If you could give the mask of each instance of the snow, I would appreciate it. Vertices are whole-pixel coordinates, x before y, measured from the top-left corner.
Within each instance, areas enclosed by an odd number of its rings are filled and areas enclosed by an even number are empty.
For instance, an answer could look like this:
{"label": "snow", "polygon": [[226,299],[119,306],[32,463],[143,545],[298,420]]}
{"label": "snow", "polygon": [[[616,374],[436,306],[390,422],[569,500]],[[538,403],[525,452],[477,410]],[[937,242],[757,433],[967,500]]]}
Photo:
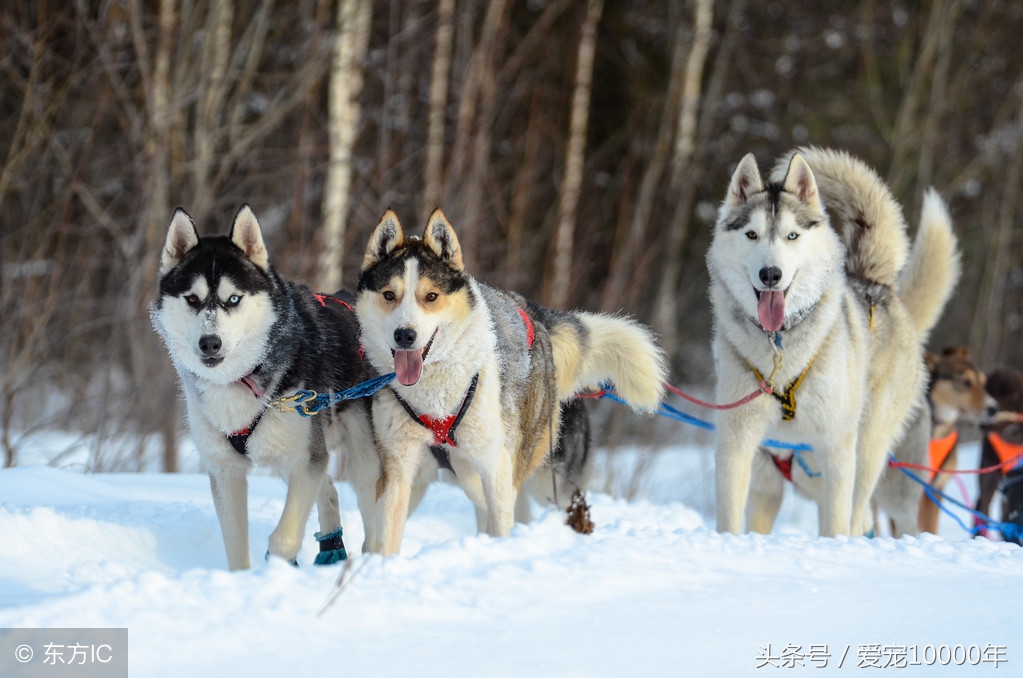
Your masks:
{"label": "snow", "polygon": [[[266,476],[250,477],[250,546],[254,568],[229,574],[207,480],[202,474],[82,474],[80,461],[67,468],[24,466],[0,471],[0,627],[128,627],[132,677],[325,675],[340,676],[747,676],[762,672],[815,671],[826,658],[828,671],[855,670],[860,663],[920,663],[895,670],[900,675],[1020,675],[1019,611],[1022,606],[1023,550],[1014,545],[972,538],[945,517],[939,537],[818,539],[815,508],[800,499],[787,497],[775,535],[717,535],[713,527],[712,466],[705,446],[680,446],[655,454],[631,500],[612,497],[644,451],[623,449],[598,461],[597,491],[589,494],[596,531],[587,537],[570,531],[560,512],[538,509],[538,519],[500,540],[476,535],[473,509],[458,487],[437,482],[409,521],[400,557],[358,556],[363,531],[352,491],[339,483],[346,544],[354,552],[350,583],[319,616],[341,566],[313,567],[315,516],[309,522],[298,568],[261,557],[283,505],[284,483]],[[976,462],[976,444],[960,451],[964,465]],[[21,459],[34,458],[30,444]]]}

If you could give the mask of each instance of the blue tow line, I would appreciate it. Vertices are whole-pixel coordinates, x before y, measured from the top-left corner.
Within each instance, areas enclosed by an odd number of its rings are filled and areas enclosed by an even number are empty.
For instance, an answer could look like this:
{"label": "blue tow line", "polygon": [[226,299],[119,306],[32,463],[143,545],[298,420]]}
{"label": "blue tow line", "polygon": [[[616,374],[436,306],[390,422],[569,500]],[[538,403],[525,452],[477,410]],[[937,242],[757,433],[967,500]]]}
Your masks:
{"label": "blue tow line", "polygon": [[[807,443],[791,443],[774,439],[765,439],[761,445],[775,448],[791,450],[797,462],[806,475],[810,477],[821,477],[821,472],[812,470],[801,453],[806,452],[812,452],[812,447]],[[712,423],[688,414],[662,402],[657,413],[668,418],[695,426],[711,432],[716,431],[716,426]],[[620,404],[629,405],[626,401],[617,396],[611,389],[610,385],[606,385],[598,397],[610,399]]]}
{"label": "blue tow line", "polygon": [[269,404],[283,412],[293,411],[304,417],[312,416],[345,400],[356,399],[372,395],[392,381],[397,373],[388,373],[362,382],[340,392],[328,393],[318,393],[312,390],[299,390],[290,396],[282,397],[273,401]]}
{"label": "blue tow line", "polygon": [[[1009,522],[997,521],[957,500],[933,486],[901,466],[896,466],[899,470],[918,483],[922,485],[926,494],[939,508],[943,512],[950,517],[966,531],[975,536],[981,532],[981,526],[970,527],[965,524],[962,519],[945,506],[938,497],[966,511],[981,521],[988,527],[998,530],[1005,540],[1013,540],[1018,541],[1023,533],[1023,526]],[[889,460],[896,460],[893,456],[889,455]]]}

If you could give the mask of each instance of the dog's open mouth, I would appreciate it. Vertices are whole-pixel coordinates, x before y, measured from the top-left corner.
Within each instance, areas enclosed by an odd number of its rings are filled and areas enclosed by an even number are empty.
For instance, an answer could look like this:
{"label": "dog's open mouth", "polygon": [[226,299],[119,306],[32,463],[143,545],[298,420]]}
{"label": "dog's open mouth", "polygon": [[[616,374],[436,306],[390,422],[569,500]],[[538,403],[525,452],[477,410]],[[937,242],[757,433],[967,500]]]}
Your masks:
{"label": "dog's open mouth", "polygon": [[416,384],[420,379],[423,365],[437,333],[436,329],[430,340],[423,348],[415,350],[392,350],[395,370],[399,383],[408,386]]}
{"label": "dog's open mouth", "polygon": [[766,332],[775,332],[780,330],[784,324],[785,301],[786,291],[778,290],[759,290],[754,288],[758,301],[758,319],[761,326]]}
{"label": "dog's open mouth", "polygon": [[216,366],[223,362],[224,358],[222,357],[209,357],[202,360],[204,365],[211,368]]}

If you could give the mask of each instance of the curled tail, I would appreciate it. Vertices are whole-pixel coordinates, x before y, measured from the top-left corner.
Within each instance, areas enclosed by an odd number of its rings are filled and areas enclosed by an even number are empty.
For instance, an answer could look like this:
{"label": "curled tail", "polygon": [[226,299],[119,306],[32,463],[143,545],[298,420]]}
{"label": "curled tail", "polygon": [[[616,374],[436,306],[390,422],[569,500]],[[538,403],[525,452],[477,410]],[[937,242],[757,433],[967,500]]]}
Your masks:
{"label": "curled tail", "polygon": [[909,252],[909,244],[902,210],[884,181],[865,163],[844,151],[810,147],[800,147],[782,157],[775,166],[772,178],[783,177],[793,154],[798,152],[809,164],[824,204],[841,222],[841,232],[847,248],[847,270],[851,276],[895,288],[900,272],[906,264]]}
{"label": "curled tail", "polygon": [[563,401],[586,389],[596,389],[607,380],[613,382],[617,392],[635,411],[646,412],[655,411],[662,399],[667,372],[667,360],[663,351],[658,345],[651,331],[642,324],[627,318],[595,313],[580,312],[572,314],[578,322],[561,324],[550,329],[553,350],[558,398]]}
{"label": "curled tail", "polygon": [[899,296],[912,318],[921,343],[925,343],[931,330],[937,322],[961,275],[961,260],[950,216],[946,205],[938,193],[932,188],[927,190],[924,196],[919,227],[908,263],[899,280]]}

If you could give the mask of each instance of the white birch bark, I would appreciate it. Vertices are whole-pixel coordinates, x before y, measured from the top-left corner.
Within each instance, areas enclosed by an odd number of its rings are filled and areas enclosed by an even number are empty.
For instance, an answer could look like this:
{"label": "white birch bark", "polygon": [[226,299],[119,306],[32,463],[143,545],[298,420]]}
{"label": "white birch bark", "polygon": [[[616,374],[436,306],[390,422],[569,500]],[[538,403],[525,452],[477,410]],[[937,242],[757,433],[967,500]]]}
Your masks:
{"label": "white birch bark", "polygon": [[321,290],[331,292],[340,288],[343,277],[343,242],[347,217],[352,171],[352,150],[358,131],[360,114],[359,97],[363,84],[362,66],[367,51],[372,7],[372,0],[339,0],[338,28],[329,85],[329,167],[324,191],[321,254],[318,263],[317,280]]}
{"label": "white birch bark", "polygon": [[550,304],[555,308],[563,308],[569,299],[572,270],[572,255],[574,243],[574,231],[579,197],[581,189],[592,80],[592,76],[597,30],[603,6],[603,0],[589,0],[580,41],[570,123],[570,134],[566,152],[565,169],[559,205],[555,238],[554,272],[550,300]]}
{"label": "white birch bark", "polygon": [[445,122],[445,108],[447,102],[450,74],[453,38],[454,34],[453,23],[455,0],[440,0],[438,8],[438,22],[435,52],[433,61],[428,124],[427,153],[424,191],[420,220],[424,224],[432,210],[440,206],[443,170]]}

